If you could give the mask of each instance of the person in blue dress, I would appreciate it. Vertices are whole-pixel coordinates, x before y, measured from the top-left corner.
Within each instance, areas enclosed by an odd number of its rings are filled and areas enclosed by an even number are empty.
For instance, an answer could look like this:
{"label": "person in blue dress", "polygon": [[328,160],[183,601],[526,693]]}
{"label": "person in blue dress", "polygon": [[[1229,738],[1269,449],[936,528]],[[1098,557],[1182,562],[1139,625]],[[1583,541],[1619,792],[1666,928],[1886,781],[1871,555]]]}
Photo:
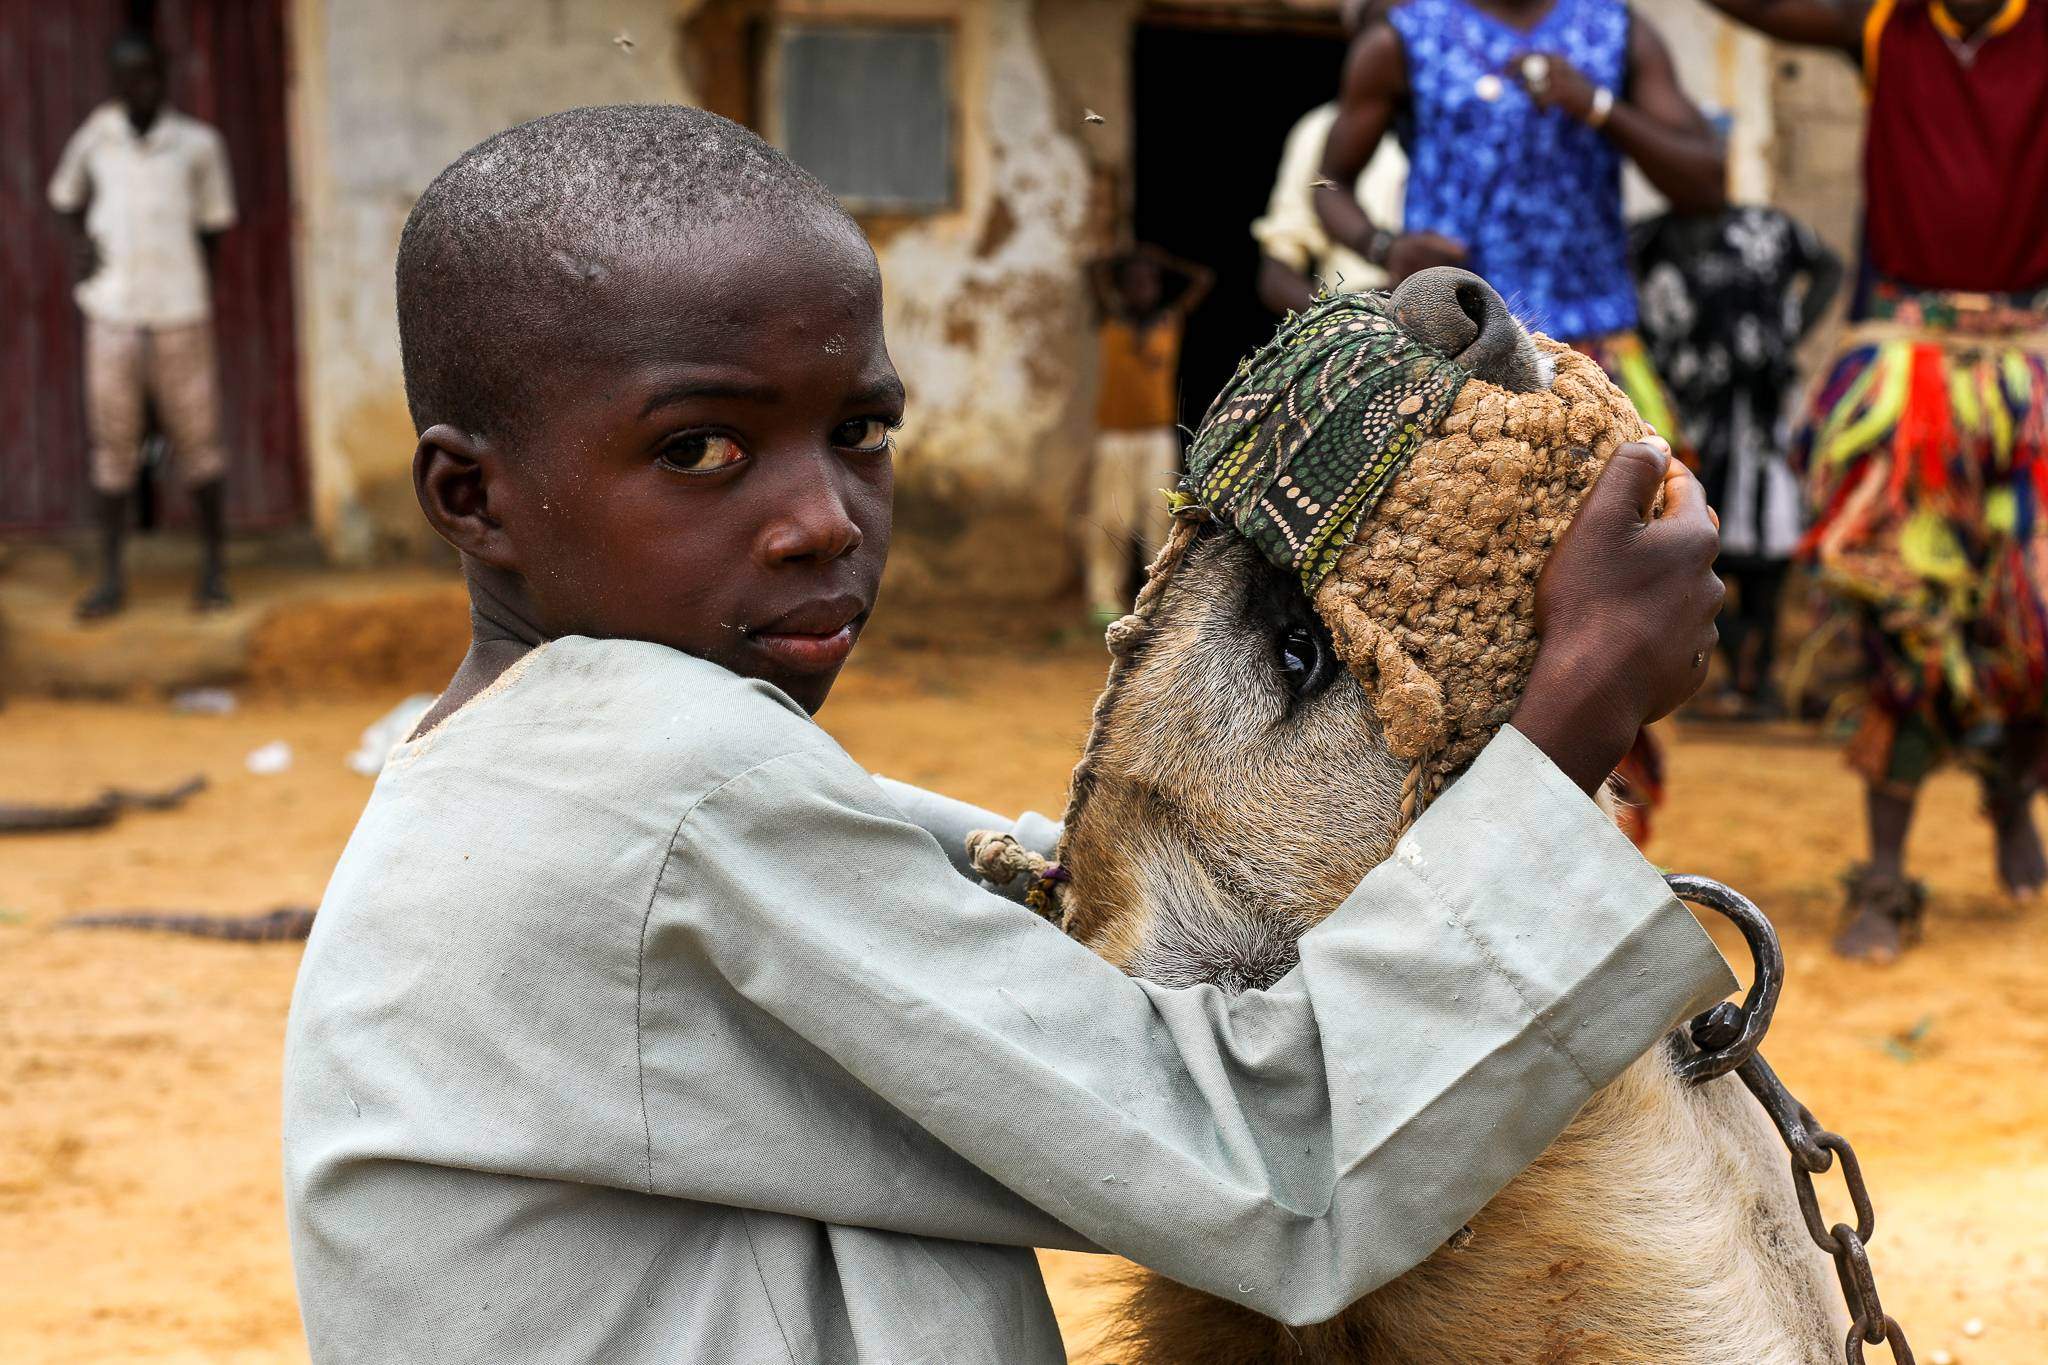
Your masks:
{"label": "person in blue dress", "polygon": [[[1631,159],[1680,213],[1714,213],[1725,206],[1726,153],[1718,134],[1681,88],[1663,37],[1621,0],[1407,0],[1359,33],[1348,57],[1338,116],[1325,149],[1316,208],[1333,237],[1386,267],[1393,282],[1430,265],[1457,264],[1488,278],[1524,322],[1596,356],[1675,447],[1684,433],[1635,334],[1637,304],[1622,213],[1621,165]],[[1403,224],[1373,223],[1347,189],[1398,116],[1407,128],[1412,175]]]}
{"label": "person in blue dress", "polygon": [[[1622,208],[1621,167],[1632,160],[1679,213],[1717,214],[1726,204],[1726,157],[1722,139],[1680,86],[1668,48],[1654,27],[1621,0],[1405,0],[1364,26],[1353,40],[1316,190],[1316,210],[1331,237],[1384,268],[1393,284],[1431,265],[1459,265],[1487,279],[1524,323],[1593,356],[1688,464],[1693,462],[1682,423],[1637,333],[1637,299]],[[1399,121],[1411,168],[1402,224],[1374,223],[1351,191],[1382,139]],[[1643,843],[1662,786],[1657,752],[1645,735],[1619,774],[1631,803],[1629,832]]]}

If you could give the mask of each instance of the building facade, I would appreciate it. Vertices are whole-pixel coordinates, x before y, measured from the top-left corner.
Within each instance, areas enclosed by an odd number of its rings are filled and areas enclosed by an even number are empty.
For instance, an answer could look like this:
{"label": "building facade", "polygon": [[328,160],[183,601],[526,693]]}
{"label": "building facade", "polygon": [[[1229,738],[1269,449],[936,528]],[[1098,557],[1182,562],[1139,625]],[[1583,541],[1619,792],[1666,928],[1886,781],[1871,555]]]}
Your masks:
{"label": "building facade", "polygon": [[[867,226],[883,268],[889,344],[912,398],[900,445],[894,593],[1002,599],[1052,597],[1069,588],[1096,381],[1086,262],[1131,229],[1218,268],[1218,288],[1191,333],[1182,420],[1194,422],[1223,360],[1259,342],[1270,323],[1250,295],[1257,254],[1248,234],[1293,118],[1333,94],[1343,52],[1330,0],[275,0],[282,36],[291,277],[257,282],[288,296],[296,436],[265,458],[295,461],[300,514],[333,561],[355,565],[437,552],[414,501],[391,283],[396,240],[415,195],[455,154],[502,127],[577,104],[678,101],[702,105],[749,123],[820,174]],[[1692,0],[1638,0],[1665,30],[1695,97],[1731,112],[1732,189],[1740,199],[1784,201],[1785,140],[1773,111],[1841,100],[1840,88],[1796,79],[1764,42],[1730,29]],[[161,0],[158,23],[205,31],[206,0]],[[1802,134],[1803,175],[1822,153]],[[1838,237],[1851,226],[1816,214]]]}

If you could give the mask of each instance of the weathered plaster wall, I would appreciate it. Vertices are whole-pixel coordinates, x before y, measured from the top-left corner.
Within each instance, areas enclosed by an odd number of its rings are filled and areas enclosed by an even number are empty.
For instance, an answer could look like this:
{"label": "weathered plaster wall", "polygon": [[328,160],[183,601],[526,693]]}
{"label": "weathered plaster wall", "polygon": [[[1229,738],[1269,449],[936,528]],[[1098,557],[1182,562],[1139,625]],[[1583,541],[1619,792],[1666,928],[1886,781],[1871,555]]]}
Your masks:
{"label": "weathered plaster wall", "polygon": [[1773,167],[1779,206],[1806,222],[1848,260],[1855,256],[1862,203],[1861,160],[1865,115],[1859,72],[1846,58],[1832,53],[1780,46],[1772,63],[1772,96],[1779,115],[1779,136],[1774,150]]}
{"label": "weathered plaster wall", "polygon": [[892,226],[877,241],[885,288],[885,320],[893,358],[910,394],[906,423],[899,437],[896,547],[892,555],[890,592],[913,598],[956,597],[1014,600],[1048,596],[1064,586],[1073,562],[1067,537],[1089,432],[1087,407],[1092,348],[1083,282],[1090,175],[1078,142],[1061,118],[1026,0],[784,0],[776,9],[784,15],[927,15],[955,23],[959,203],[954,211]]}
{"label": "weathered plaster wall", "polygon": [[[933,15],[957,24],[961,196],[957,210],[878,233],[891,349],[913,397],[901,444],[895,589],[913,594],[1036,596],[1057,592],[1070,572],[1069,525],[1087,440],[1092,348],[1083,284],[1090,171],[1075,134],[1080,114],[1062,118],[1024,0],[786,0],[772,9],[788,16]],[[690,0],[483,0],[459,5],[428,0],[295,0],[295,171],[302,229],[299,288],[308,435],[318,533],[336,559],[355,562],[415,553],[432,544],[409,489],[412,433],[403,403],[390,284],[396,239],[416,194],[449,159],[493,130],[582,103],[689,100],[681,42]],[[1102,30],[1121,43],[1120,24]]]}
{"label": "weathered plaster wall", "polygon": [[[1033,8],[1037,40],[1049,70],[1057,123],[1082,149],[1091,173],[1087,231],[1094,250],[1111,244],[1129,205],[1132,132],[1135,120],[1131,105],[1133,29],[1144,7],[1144,0],[1038,0]],[[1087,111],[1101,112],[1105,121],[1097,125],[1084,122]]]}
{"label": "weathered plaster wall", "polygon": [[396,240],[415,197],[449,160],[493,131],[561,108],[598,103],[684,100],[671,0],[294,0],[293,174],[299,221],[297,297],[303,396],[316,530],[335,559],[353,563],[418,551],[433,542],[413,500],[409,472],[413,434],[403,401],[391,284]]}

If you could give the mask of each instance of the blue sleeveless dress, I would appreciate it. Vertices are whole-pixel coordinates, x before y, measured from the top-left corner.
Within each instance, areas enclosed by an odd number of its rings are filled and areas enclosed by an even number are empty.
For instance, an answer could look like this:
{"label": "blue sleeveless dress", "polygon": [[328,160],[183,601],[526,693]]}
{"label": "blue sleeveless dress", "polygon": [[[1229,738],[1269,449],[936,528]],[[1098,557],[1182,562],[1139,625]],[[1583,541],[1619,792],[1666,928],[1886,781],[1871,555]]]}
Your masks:
{"label": "blue sleeveless dress", "polygon": [[1433,231],[1462,242],[1469,251],[1468,267],[1491,282],[1521,320],[1561,340],[1576,341],[1635,327],[1637,308],[1621,204],[1621,154],[1604,135],[1557,110],[1539,110],[1503,69],[1531,51],[1560,53],[1596,84],[1623,93],[1630,19],[1624,0],[1558,0],[1537,26],[1525,34],[1460,0],[1409,0],[1389,15],[1405,46],[1413,120],[1405,224],[1408,231]]}

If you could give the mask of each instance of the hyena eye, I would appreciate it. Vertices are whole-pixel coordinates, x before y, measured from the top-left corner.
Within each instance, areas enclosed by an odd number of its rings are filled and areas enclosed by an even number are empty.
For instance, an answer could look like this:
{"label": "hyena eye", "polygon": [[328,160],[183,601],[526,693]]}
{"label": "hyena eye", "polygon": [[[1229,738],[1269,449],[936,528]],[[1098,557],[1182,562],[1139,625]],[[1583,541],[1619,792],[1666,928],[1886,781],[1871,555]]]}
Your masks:
{"label": "hyena eye", "polygon": [[1276,665],[1282,681],[1296,700],[1302,700],[1326,687],[1334,675],[1334,658],[1328,642],[1320,633],[1300,624],[1286,628],[1277,638],[1275,644]]}

